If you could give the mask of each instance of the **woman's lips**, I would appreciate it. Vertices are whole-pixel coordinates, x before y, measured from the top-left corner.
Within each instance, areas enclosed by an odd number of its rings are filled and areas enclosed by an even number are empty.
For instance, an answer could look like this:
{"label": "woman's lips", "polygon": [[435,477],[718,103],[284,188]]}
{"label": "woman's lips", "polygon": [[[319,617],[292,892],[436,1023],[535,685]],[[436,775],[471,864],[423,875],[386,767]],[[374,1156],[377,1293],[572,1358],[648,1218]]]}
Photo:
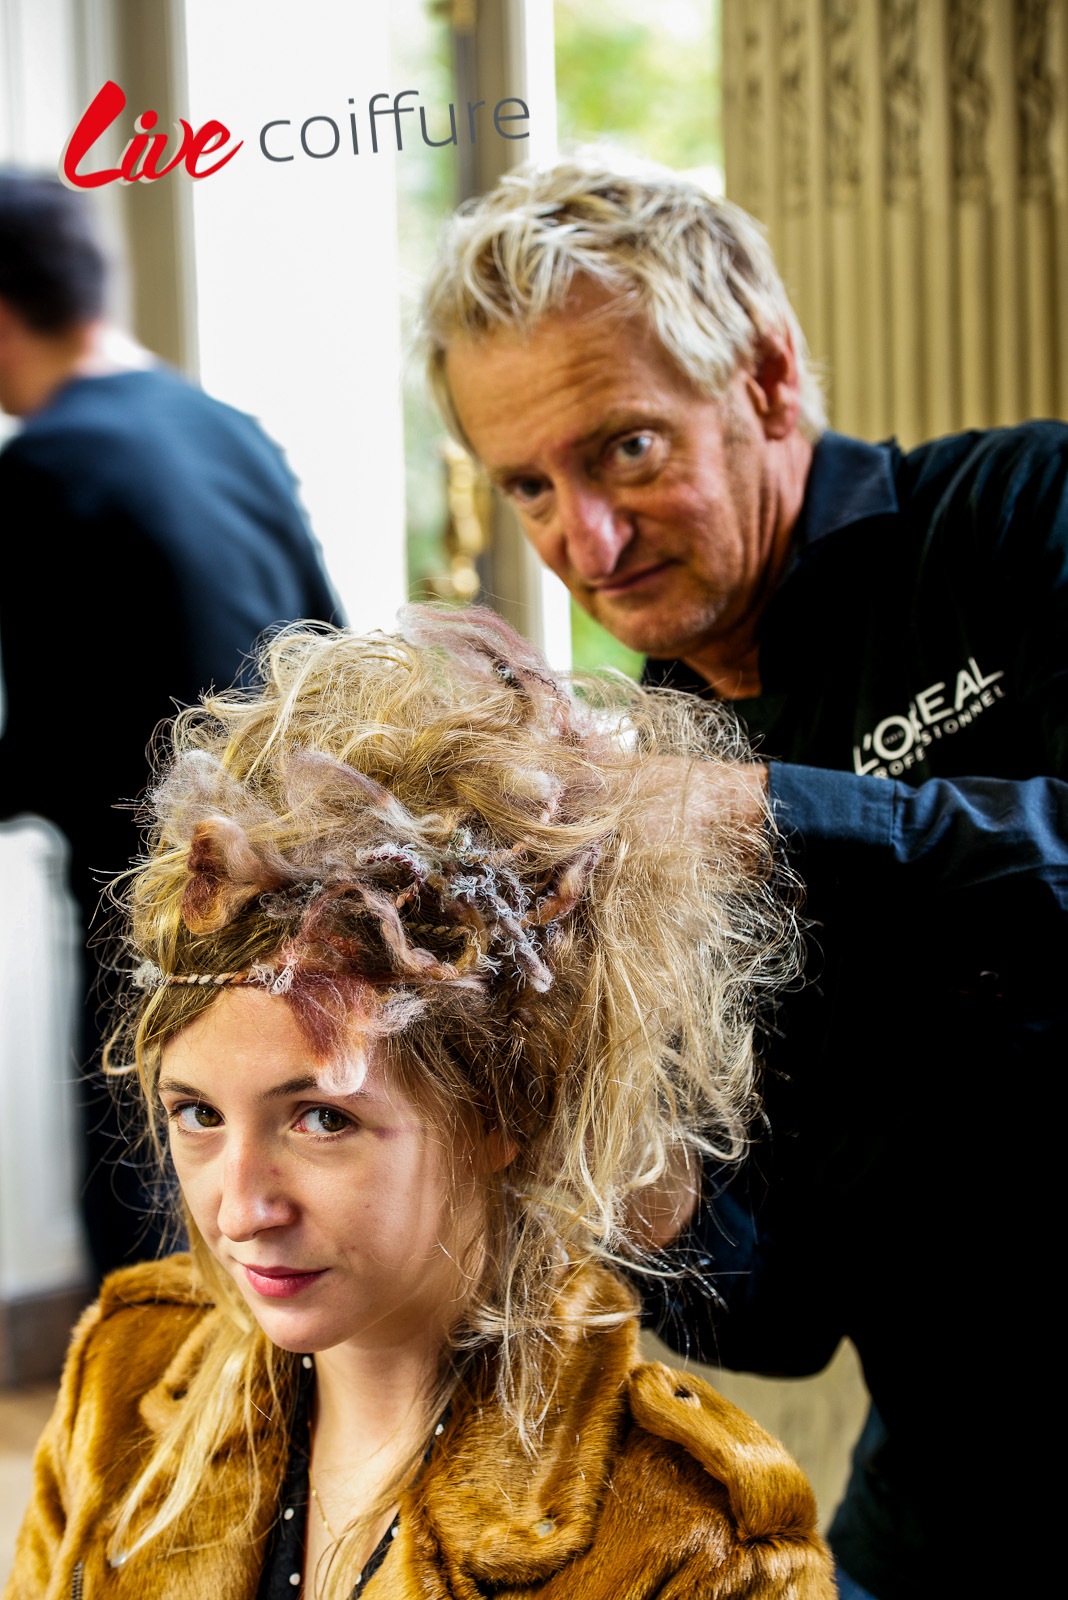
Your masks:
{"label": "woman's lips", "polygon": [[298,1271],[286,1268],[254,1268],[246,1264],[242,1264],[249,1283],[258,1294],[271,1298],[288,1298],[294,1296],[324,1275],[326,1269],[314,1271]]}

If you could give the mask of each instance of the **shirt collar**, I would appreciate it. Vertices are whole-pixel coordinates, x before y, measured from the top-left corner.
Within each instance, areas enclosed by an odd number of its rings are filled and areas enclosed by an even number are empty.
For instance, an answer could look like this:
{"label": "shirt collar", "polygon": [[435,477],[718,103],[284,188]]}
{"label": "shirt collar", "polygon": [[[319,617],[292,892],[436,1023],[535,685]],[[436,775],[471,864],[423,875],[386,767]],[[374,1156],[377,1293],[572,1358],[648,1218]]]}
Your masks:
{"label": "shirt collar", "polygon": [[871,517],[897,513],[899,506],[893,472],[893,442],[873,444],[828,430],[819,439],[814,449],[802,507],[795,533],[794,550],[799,553],[828,535]]}

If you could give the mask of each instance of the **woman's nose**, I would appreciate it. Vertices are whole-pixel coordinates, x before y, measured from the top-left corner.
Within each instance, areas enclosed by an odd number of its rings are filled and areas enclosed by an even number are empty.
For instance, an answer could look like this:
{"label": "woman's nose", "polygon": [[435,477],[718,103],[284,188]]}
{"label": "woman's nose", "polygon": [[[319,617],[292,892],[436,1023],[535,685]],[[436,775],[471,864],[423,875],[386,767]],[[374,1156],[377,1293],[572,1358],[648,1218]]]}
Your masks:
{"label": "woman's nose", "polygon": [[228,1152],[223,1174],[217,1221],[220,1233],[233,1242],[247,1240],[266,1230],[286,1226],[296,1219],[297,1209],[284,1184],[281,1169],[267,1154],[242,1146]]}

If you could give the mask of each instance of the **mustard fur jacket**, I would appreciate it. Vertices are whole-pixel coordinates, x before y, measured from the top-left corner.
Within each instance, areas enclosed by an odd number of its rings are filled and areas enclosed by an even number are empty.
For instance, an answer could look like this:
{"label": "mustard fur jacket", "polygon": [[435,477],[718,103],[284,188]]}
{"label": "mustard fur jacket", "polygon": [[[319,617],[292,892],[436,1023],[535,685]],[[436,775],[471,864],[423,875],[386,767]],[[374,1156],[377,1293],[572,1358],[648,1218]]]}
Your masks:
{"label": "mustard fur jacket", "polygon": [[[640,1360],[636,1317],[616,1327],[592,1330],[565,1349],[558,1397],[538,1460],[523,1457],[493,1406],[457,1400],[447,1435],[416,1486],[402,1499],[399,1536],[363,1593],[370,1600],[671,1600],[833,1600],[835,1591],[826,1550],[816,1533],[814,1497],[800,1469],[779,1444],[704,1382]],[[274,1449],[265,1424],[265,1468],[278,1482],[255,1539],[234,1540],[247,1480],[240,1447],[206,1467],[196,1507],[160,1541],[167,1549],[143,1551],[116,1569],[104,1553],[113,1513],[138,1473],[157,1433],[182,1403],[185,1383],[221,1314],[195,1298],[187,1256],[114,1273],[76,1329],[54,1412],[37,1450],[33,1499],[21,1528],[7,1600],[254,1600],[285,1463],[287,1429],[275,1429]],[[633,1308],[631,1293],[608,1272],[582,1273],[567,1295],[581,1314]]]}

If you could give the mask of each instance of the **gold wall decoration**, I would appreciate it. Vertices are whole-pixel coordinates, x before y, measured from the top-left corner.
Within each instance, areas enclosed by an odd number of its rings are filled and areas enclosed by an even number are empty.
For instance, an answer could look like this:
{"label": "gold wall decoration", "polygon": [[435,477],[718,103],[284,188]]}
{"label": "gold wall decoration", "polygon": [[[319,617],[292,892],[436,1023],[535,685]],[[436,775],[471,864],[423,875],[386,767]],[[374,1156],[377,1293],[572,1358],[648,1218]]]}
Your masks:
{"label": "gold wall decoration", "polygon": [[896,432],[905,444],[962,427],[1007,424],[1032,415],[1068,415],[1068,0],[723,0],[727,193],[764,222],[814,355],[824,368],[832,425],[871,439]]}
{"label": "gold wall decoration", "polygon": [[955,189],[959,201],[989,199],[990,175],[987,158],[987,148],[993,93],[987,62],[989,52],[990,34],[986,0],[952,0],[949,9],[949,87],[953,140],[952,148]]}
{"label": "gold wall decoration", "polygon": [[789,215],[804,215],[810,202],[809,99],[809,77],[807,36],[808,20],[806,0],[789,0],[783,7],[782,41],[780,54],[779,97],[783,151],[783,184],[784,210]]}
{"label": "gold wall decoration", "polygon": [[888,205],[915,204],[918,199],[921,174],[921,134],[923,103],[923,85],[919,57],[918,0],[887,0],[880,8],[885,129],[885,200]]}
{"label": "gold wall decoration", "polygon": [[436,598],[471,603],[478,596],[481,585],[478,562],[487,553],[490,543],[491,502],[488,480],[471,456],[453,440],[444,438],[440,447],[446,479],[448,519],[441,541],[449,561],[449,570],[429,582]]}
{"label": "gold wall decoration", "polygon": [[1051,140],[1057,91],[1050,61],[1052,41],[1050,0],[1017,0],[1017,101],[1019,121],[1019,166],[1021,193],[1024,199],[1047,202],[1051,199],[1053,174]]}
{"label": "gold wall decoration", "polygon": [[828,178],[832,205],[851,205],[857,202],[861,176],[861,128],[863,111],[860,81],[858,22],[859,0],[828,0],[824,18],[827,71],[827,96],[826,101]]}

